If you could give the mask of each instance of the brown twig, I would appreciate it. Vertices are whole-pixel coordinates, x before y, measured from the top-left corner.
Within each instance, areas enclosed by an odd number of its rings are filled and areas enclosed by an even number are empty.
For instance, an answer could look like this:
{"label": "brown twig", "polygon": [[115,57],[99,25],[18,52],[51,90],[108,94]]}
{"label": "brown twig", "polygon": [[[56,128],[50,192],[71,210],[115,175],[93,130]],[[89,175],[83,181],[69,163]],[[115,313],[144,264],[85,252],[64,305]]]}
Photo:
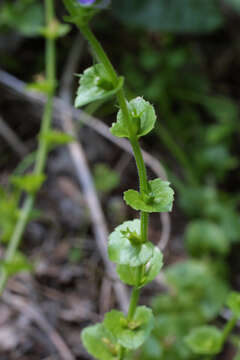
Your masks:
{"label": "brown twig", "polygon": [[66,360],[75,360],[75,358],[66,344],[60,335],[56,331],[48,321],[44,314],[34,305],[30,302],[26,300],[22,297],[17,295],[13,295],[6,290],[2,296],[3,301],[7,304],[11,306],[28,317],[34,322],[35,322],[38,327],[42,329],[54,345],[59,354],[61,359]]}
{"label": "brown twig", "polygon": [[27,148],[15,133],[8,125],[0,115],[0,136],[5,139],[5,140],[11,147],[21,159],[23,157],[28,153],[28,149]]}

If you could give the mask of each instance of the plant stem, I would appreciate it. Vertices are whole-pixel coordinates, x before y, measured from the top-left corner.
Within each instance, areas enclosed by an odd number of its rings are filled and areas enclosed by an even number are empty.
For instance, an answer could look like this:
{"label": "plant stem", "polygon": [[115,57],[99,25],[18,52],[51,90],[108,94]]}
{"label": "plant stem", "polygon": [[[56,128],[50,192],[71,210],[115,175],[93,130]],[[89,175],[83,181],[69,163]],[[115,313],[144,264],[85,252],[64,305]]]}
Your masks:
{"label": "plant stem", "polygon": [[140,289],[136,287],[134,287],[132,291],[130,302],[128,313],[127,317],[128,321],[131,321],[135,313],[135,312],[138,302],[140,294]]}
{"label": "plant stem", "polygon": [[232,315],[232,316],[229,320],[225,326],[223,330],[222,337],[222,343],[223,345],[226,341],[229,335],[235,326],[238,320],[238,318],[236,316]]}
{"label": "plant stem", "polygon": [[[232,315],[232,316],[228,321],[223,330],[222,337],[222,347],[223,347],[229,335],[237,323],[238,319],[235,315]],[[207,360],[211,360],[215,359],[216,356],[211,356],[206,359]]]}
{"label": "plant stem", "polygon": [[[143,158],[141,150],[137,136],[134,133],[130,115],[128,107],[127,102],[123,89],[121,88],[116,95],[120,108],[122,112],[125,126],[128,130],[129,138],[134,154],[138,172],[140,193],[148,193],[148,184],[146,167]],[[81,24],[77,24],[80,30],[84,36],[90,44],[97,58],[103,65],[111,78],[112,82],[115,87],[117,86],[119,81],[118,76],[112,64],[104,50],[99,42],[88,26],[82,26]],[[127,317],[129,321],[133,318],[137,305],[139,299],[140,291],[139,287],[137,286],[133,288]],[[144,242],[147,241],[148,235],[148,220],[149,216],[146,212],[141,212],[140,218],[141,222],[141,237]],[[139,269],[139,277],[140,279],[143,268],[142,265]],[[124,359],[124,348],[122,353],[120,358]]]}
{"label": "plant stem", "polygon": [[[38,176],[43,173],[45,167],[48,151],[47,140],[40,135],[50,130],[53,107],[53,102],[55,79],[55,39],[47,38],[46,43],[46,79],[52,86],[52,91],[49,93],[42,120],[39,141],[35,165],[33,173]],[[14,258],[16,252],[20,244],[24,232],[29,219],[30,214],[34,205],[35,198],[35,194],[29,194],[26,198],[20,213],[20,216],[18,220],[6,251],[5,260],[7,262],[11,262]],[[45,7],[46,25],[50,26],[55,17],[53,0],[45,0]],[[3,292],[7,281],[8,275],[6,271],[3,268],[0,275],[0,296]]]}

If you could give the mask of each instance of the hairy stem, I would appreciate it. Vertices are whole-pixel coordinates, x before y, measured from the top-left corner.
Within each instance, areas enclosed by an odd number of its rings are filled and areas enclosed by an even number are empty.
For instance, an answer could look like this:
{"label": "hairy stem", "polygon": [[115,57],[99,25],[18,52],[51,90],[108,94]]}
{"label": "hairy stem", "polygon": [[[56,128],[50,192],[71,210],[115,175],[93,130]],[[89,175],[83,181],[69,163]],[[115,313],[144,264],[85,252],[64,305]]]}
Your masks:
{"label": "hairy stem", "polygon": [[[116,95],[120,108],[122,112],[125,125],[128,130],[131,145],[133,150],[138,171],[140,192],[143,193],[148,192],[148,184],[146,167],[143,158],[139,142],[133,130],[133,126],[129,112],[126,98],[123,89],[120,89]],[[78,23],[80,30],[90,44],[94,52],[97,59],[102,63],[112,80],[113,85],[116,87],[118,84],[118,76],[107,55],[99,42],[88,26],[83,27]],[[131,320],[134,316],[138,301],[139,300],[140,290],[138,286],[133,288],[129,307],[128,316],[128,320]],[[149,217],[147,213],[141,212],[140,218],[141,220],[141,236],[143,241],[147,241],[148,235],[148,219]],[[142,266],[139,270],[139,276],[142,272]],[[123,355],[121,355],[122,359],[124,358],[124,349],[123,351]]]}
{"label": "hairy stem", "polygon": [[135,287],[134,287],[132,291],[130,303],[127,318],[130,322],[131,321],[135,313],[135,312],[138,302],[140,294],[140,289]]}
{"label": "hairy stem", "polygon": [[[45,133],[50,129],[53,109],[53,101],[55,81],[55,39],[51,38],[47,38],[46,43],[46,79],[51,85],[51,92],[49,93],[42,120],[39,141],[34,172],[35,175],[43,174],[45,166],[48,152],[47,141],[41,134]],[[12,261],[19,246],[24,232],[29,219],[30,214],[34,206],[35,196],[34,194],[29,194],[25,200],[18,220],[9,243],[5,256],[5,261],[10,262]],[[46,26],[50,27],[55,17],[53,0],[45,0],[45,6]],[[8,275],[6,271],[3,268],[0,274],[0,296],[4,290],[7,281]]]}

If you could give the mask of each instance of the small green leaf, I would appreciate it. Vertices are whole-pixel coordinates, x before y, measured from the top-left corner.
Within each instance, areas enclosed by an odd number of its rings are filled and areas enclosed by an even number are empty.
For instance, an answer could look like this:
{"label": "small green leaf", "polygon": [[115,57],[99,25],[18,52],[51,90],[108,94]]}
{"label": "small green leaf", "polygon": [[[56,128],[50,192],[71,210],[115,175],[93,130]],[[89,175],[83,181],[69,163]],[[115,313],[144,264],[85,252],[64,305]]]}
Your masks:
{"label": "small green leaf", "polygon": [[7,276],[12,276],[21,272],[28,272],[33,270],[33,265],[29,263],[28,259],[26,257],[23,253],[19,252],[16,252],[12,261],[0,261],[0,268],[1,268],[6,272]]}
{"label": "small green leaf", "polygon": [[27,175],[19,176],[13,176],[11,179],[11,183],[21,190],[31,193],[33,193],[37,192],[42,185],[46,178],[47,177],[43,174],[38,175],[32,174],[25,174]]}
{"label": "small green leaf", "polygon": [[115,310],[113,310],[105,315],[104,322],[104,326],[117,338],[119,343],[123,346],[128,349],[136,349],[141,346],[150,334],[153,328],[154,324],[154,318],[152,312],[152,310],[144,306],[139,306],[136,310],[135,314],[132,320],[128,321],[122,312]]}
{"label": "small green leaf", "polygon": [[117,227],[109,236],[108,253],[110,260],[118,264],[123,264],[133,266],[138,266],[147,263],[152,256],[154,247],[152,243],[148,242],[142,243],[140,236],[140,219],[136,219],[132,221],[127,221]]}
{"label": "small green leaf", "polygon": [[238,317],[240,317],[240,293],[238,292],[231,292],[229,296],[228,297],[227,301],[227,305],[235,316]]}
{"label": "small green leaf", "polygon": [[146,265],[145,270],[142,274],[140,280],[139,277],[139,267],[132,267],[128,265],[118,265],[117,268],[117,272],[121,280],[122,281],[127,284],[133,286],[137,286],[141,287],[151,282],[159,273],[163,265],[163,257],[161,251],[156,247],[154,247],[153,254],[153,255]]}
{"label": "small green leaf", "polygon": [[169,185],[169,182],[165,181],[161,179],[156,179],[149,182],[149,193],[144,195],[144,196],[138,192],[134,190],[129,190],[124,193],[124,199],[127,204],[133,208],[133,209],[151,213],[152,212],[164,212],[171,211],[173,202],[174,192]]}
{"label": "small green leaf", "polygon": [[[234,10],[235,10],[239,12],[240,12],[240,0],[228,0],[226,1],[225,1],[227,5],[232,6]],[[240,355],[239,356],[240,358]]]}
{"label": "small green leaf", "polygon": [[44,139],[47,143],[49,148],[53,148],[54,147],[68,144],[76,140],[75,139],[73,136],[72,136],[66,133],[59,131],[53,130],[49,130],[48,132],[41,134],[41,139]]}
{"label": "small green leaf", "polygon": [[1,242],[7,243],[11,237],[13,231],[19,216],[20,212],[18,208],[18,202],[19,198],[18,197],[14,192],[10,194],[0,187],[0,242],[3,241]]}
{"label": "small green leaf", "polygon": [[187,344],[194,353],[202,355],[212,355],[216,354],[220,352],[222,347],[222,334],[220,330],[214,326],[202,326],[192,330],[192,331],[185,339],[185,340]]}
{"label": "small green leaf", "polygon": [[118,355],[120,348],[112,334],[107,330],[103,324],[96,324],[96,325],[85,328],[81,334],[81,338],[84,346],[90,354],[99,360],[118,360]]}
{"label": "small green leaf", "polygon": [[112,191],[114,189],[119,185],[120,179],[119,173],[112,169],[104,163],[98,163],[94,168],[94,179],[95,185],[97,190],[105,193],[108,192]]}
{"label": "small green leaf", "polygon": [[[131,120],[135,135],[139,138],[145,135],[150,132],[153,128],[156,120],[156,116],[155,111],[152,105],[141,97],[137,97],[128,103],[128,107],[130,115],[130,120]],[[110,130],[112,134],[118,137],[129,137],[128,129],[126,127],[124,121],[124,117],[122,111],[123,110],[119,110],[117,117],[117,122],[112,124],[112,126]]]}
{"label": "small green leaf", "polygon": [[26,90],[39,92],[47,95],[52,93],[52,92],[54,88],[53,83],[44,79],[38,79],[40,80],[32,83],[27,84],[26,89]]}
{"label": "small green leaf", "polygon": [[54,19],[50,25],[46,27],[43,27],[40,31],[41,34],[47,38],[52,39],[54,39],[65,36],[71,29],[71,27],[67,24],[61,24],[58,20]]}
{"label": "small green leaf", "polygon": [[107,99],[115,94],[123,85],[123,78],[119,78],[119,82],[117,87],[113,87],[112,81],[102,64],[97,64],[89,68],[84,71],[83,75],[80,76],[80,85],[77,92],[77,96],[75,102],[75,107],[81,107],[90,103],[94,101]]}
{"label": "small green leaf", "polygon": [[44,11],[42,3],[38,3],[35,1],[24,0],[20,1],[6,1],[2,2],[0,12],[0,26],[7,26],[16,30],[23,34],[25,36],[33,37],[39,35],[39,29],[43,26],[44,22]]}
{"label": "small green leaf", "polygon": [[185,239],[188,250],[192,256],[199,257],[204,256],[207,254],[215,254],[224,255],[228,253],[230,245],[229,241],[225,234],[220,226],[210,221],[204,220],[195,220],[197,221],[190,222],[186,230]]}

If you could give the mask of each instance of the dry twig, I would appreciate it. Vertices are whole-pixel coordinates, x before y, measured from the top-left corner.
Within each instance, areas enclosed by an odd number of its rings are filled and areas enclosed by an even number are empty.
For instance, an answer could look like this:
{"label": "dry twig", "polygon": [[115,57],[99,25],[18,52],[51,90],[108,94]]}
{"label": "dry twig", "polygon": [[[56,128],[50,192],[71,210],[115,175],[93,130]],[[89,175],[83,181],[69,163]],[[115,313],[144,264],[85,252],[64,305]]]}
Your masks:
{"label": "dry twig", "polygon": [[15,133],[8,125],[0,115],[0,136],[4,138],[6,142],[7,142],[20,158],[24,157],[28,152],[28,150],[27,148]]}
{"label": "dry twig", "polygon": [[8,305],[16,309],[35,322],[38,327],[42,329],[54,345],[60,356],[61,360],[75,360],[75,358],[66,344],[60,335],[56,331],[48,321],[44,314],[34,305],[22,297],[17,295],[13,295],[6,290],[2,296],[3,301]]}

